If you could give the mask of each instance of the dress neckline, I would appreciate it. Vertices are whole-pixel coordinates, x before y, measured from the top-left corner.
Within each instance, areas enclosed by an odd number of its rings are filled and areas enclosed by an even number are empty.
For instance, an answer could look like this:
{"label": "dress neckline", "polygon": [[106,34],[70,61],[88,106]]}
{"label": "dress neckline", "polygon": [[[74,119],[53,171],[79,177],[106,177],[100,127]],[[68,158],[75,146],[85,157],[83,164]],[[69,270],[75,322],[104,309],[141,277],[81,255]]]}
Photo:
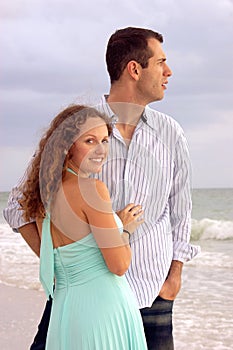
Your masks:
{"label": "dress neckline", "polygon": [[79,176],[79,174],[75,172],[75,171],[68,167],[67,170],[69,172],[77,176]]}

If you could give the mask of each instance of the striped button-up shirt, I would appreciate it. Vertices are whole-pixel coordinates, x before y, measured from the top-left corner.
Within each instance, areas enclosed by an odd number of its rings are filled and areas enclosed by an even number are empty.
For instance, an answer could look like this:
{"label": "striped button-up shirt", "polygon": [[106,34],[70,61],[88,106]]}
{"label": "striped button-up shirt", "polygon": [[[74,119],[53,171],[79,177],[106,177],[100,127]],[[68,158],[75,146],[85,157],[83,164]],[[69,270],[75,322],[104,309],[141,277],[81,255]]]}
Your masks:
{"label": "striped button-up shirt", "polygon": [[[114,210],[118,211],[130,203],[141,204],[143,209],[145,222],[132,234],[130,241],[132,256],[131,264],[126,274],[127,279],[136,297],[140,308],[151,306],[159,292],[167,276],[172,260],[177,260],[185,262],[193,258],[199,252],[199,247],[190,244],[191,218],[191,194],[190,177],[191,169],[187,143],[181,128],[175,120],[164,114],[146,107],[137,125],[129,145],[126,144],[118,129],[114,126],[110,141],[109,156],[98,178],[105,182],[110,192]],[[8,202],[8,206],[4,211],[5,218],[12,228],[17,228],[25,224],[18,208],[17,200],[20,196],[19,185],[25,179],[26,174],[13,189]],[[112,112],[107,104],[103,102],[98,108],[117,121],[117,117]]]}

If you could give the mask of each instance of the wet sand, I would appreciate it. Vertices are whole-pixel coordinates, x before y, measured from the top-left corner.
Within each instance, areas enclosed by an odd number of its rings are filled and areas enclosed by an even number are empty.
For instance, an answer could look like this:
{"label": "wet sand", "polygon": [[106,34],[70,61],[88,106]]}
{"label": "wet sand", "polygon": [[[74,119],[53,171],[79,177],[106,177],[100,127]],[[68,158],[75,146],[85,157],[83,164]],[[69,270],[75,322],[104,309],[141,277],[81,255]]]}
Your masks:
{"label": "wet sand", "polygon": [[43,292],[12,287],[0,284],[0,307],[1,311],[0,324],[0,350],[28,350],[36,333],[38,324],[40,320],[45,305],[46,299],[45,295]]}

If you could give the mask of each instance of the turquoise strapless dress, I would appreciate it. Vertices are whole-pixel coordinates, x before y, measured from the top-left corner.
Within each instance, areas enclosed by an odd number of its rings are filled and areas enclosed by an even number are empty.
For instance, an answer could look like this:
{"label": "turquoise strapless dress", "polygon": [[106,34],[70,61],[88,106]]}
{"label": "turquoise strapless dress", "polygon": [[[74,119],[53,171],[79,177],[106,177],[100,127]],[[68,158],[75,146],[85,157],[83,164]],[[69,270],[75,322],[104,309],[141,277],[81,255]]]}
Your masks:
{"label": "turquoise strapless dress", "polygon": [[[141,316],[137,306],[135,298],[124,276],[119,277],[108,270],[102,255],[91,233],[80,240],[65,246],[53,250],[50,229],[50,221],[48,217],[43,222],[42,236],[40,276],[47,295],[53,295],[53,303],[45,350],[146,350],[147,348]],[[53,280],[55,274],[55,290],[53,294]],[[120,225],[118,216],[115,221]]]}

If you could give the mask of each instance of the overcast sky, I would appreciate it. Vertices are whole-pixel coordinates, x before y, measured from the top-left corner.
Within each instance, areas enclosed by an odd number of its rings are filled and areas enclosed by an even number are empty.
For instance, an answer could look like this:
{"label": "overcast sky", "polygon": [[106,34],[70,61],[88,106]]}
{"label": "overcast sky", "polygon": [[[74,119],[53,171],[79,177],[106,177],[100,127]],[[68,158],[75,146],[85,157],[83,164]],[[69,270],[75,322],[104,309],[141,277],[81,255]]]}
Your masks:
{"label": "overcast sky", "polygon": [[95,0],[9,0],[0,4],[0,50],[1,54],[0,93],[0,191],[9,190],[23,172],[29,158],[37,144],[42,131],[53,117],[64,107],[73,102],[98,102],[99,96],[109,91],[109,81],[105,65],[105,51],[108,38],[117,29],[129,26],[146,27],[162,33],[165,40],[163,48],[167,56],[167,61],[174,73],[170,79],[164,100],[153,104],[152,107],[170,115],[178,121],[184,129],[189,142],[193,171],[193,187],[233,187],[233,9],[233,0]]}

